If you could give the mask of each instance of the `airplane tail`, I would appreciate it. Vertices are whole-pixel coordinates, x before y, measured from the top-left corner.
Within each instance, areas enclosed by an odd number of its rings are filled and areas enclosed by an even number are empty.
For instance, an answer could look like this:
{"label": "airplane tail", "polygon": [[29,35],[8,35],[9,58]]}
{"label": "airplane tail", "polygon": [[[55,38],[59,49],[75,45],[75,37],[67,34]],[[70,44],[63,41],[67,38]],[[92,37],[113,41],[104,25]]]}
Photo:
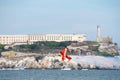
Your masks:
{"label": "airplane tail", "polygon": [[67,51],[67,48],[63,49],[65,50],[60,50],[60,52],[62,60],[63,61],[67,58],[69,62],[72,58],[70,56],[66,55]]}
{"label": "airplane tail", "polygon": [[68,60],[69,62],[72,58],[70,56],[66,55],[66,57]]}

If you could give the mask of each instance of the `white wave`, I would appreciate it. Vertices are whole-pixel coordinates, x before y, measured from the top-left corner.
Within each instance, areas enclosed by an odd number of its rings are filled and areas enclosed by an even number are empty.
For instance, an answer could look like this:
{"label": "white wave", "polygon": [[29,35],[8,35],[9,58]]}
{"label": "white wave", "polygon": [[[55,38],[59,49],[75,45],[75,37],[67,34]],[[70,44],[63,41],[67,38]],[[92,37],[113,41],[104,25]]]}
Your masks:
{"label": "white wave", "polygon": [[88,65],[92,65],[102,68],[109,68],[116,69],[120,69],[120,57],[110,57],[96,56],[72,56],[72,60],[78,63]]}

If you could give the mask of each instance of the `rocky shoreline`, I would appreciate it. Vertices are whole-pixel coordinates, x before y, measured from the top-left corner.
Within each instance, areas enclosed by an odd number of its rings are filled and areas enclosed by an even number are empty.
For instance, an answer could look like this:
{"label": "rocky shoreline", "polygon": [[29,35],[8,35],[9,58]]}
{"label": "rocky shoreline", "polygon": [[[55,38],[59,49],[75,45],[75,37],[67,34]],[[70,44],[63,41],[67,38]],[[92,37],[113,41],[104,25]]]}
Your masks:
{"label": "rocky shoreline", "polygon": [[0,69],[7,68],[5,69],[10,68],[16,69],[14,68],[22,69],[20,68],[31,69],[61,69],[65,68],[76,69],[120,69],[120,58],[119,56],[115,57],[111,57],[95,56],[73,56],[72,54],[71,58],[72,56],[72,60],[70,61],[67,60],[63,61],[61,60],[61,56],[55,55],[56,56],[50,55],[46,55],[48,56],[44,56],[34,57],[35,56],[27,57],[16,57],[12,58],[2,57],[0,59]]}

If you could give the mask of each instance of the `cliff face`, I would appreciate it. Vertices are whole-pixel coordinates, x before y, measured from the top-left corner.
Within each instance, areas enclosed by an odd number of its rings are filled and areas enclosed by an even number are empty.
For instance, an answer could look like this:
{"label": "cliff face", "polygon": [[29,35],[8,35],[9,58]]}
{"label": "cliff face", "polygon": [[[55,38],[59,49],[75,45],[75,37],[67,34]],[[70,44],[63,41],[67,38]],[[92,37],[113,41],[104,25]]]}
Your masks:
{"label": "cliff face", "polygon": [[73,46],[73,44],[69,46],[67,46],[71,54],[73,51],[73,53],[78,54],[82,54],[86,55],[90,54],[91,55],[95,55],[96,53],[103,52],[106,54],[117,55],[118,53],[118,48],[117,44],[113,43],[100,43],[94,42],[90,41],[92,42],[87,41],[89,42],[76,43],[75,45],[75,42]]}
{"label": "cliff face", "polygon": [[119,53],[118,52],[118,46],[116,44],[112,43],[100,43],[99,49],[98,47],[99,52],[105,52],[111,54]]}
{"label": "cliff face", "polygon": [[[67,45],[68,50],[69,48],[68,53],[75,55],[80,55],[78,54],[87,55],[99,55],[96,53],[100,53],[102,52],[106,54],[109,54],[113,56],[117,54],[118,54],[118,48],[117,44],[115,44],[111,42],[111,43],[109,42],[99,43],[95,41],[89,41],[79,42],[73,41],[75,42],[59,42],[61,43],[55,42],[39,42],[31,45],[27,45],[15,46],[16,49],[12,49],[15,51],[17,50],[18,51],[29,53],[27,52],[36,53],[40,54],[39,53],[43,54],[54,53],[54,54],[58,53],[60,49],[64,49]],[[1,55],[10,57],[15,56],[21,56],[19,55],[14,54],[16,53],[11,52],[8,54],[1,54]],[[23,54],[20,55],[23,56]]]}

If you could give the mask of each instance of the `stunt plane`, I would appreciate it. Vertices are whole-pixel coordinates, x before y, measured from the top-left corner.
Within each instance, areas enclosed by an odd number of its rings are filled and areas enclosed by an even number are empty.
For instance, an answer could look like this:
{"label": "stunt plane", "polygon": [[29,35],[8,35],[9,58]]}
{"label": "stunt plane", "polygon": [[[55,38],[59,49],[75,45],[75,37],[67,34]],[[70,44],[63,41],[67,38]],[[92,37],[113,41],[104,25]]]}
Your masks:
{"label": "stunt plane", "polygon": [[60,50],[60,52],[62,60],[63,61],[67,58],[69,62],[72,58],[66,54],[67,50],[67,48],[63,49],[65,50]]}

